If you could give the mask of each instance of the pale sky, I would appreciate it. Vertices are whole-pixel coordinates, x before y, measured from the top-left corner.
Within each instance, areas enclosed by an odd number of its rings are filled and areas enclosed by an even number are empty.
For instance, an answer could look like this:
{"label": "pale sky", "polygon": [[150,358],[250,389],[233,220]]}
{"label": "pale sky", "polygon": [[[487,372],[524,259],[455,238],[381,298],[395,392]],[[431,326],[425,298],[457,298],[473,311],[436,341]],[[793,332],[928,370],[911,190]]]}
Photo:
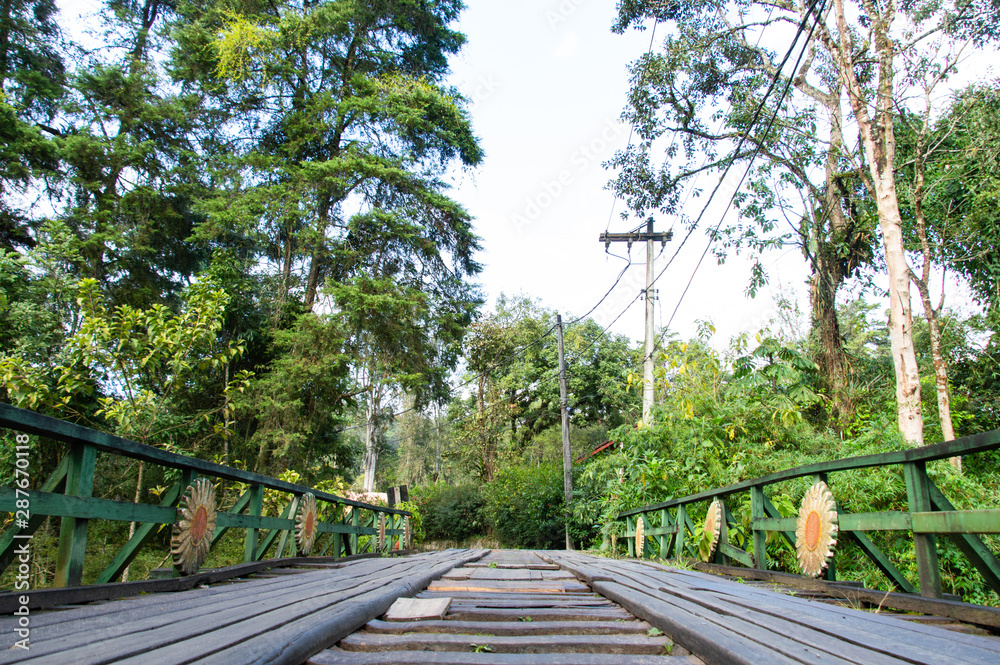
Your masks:
{"label": "pale sky", "polygon": [[[490,309],[500,293],[529,295],[568,319],[588,312],[607,292],[626,263],[607,254],[598,237],[603,231],[624,232],[639,224],[618,217],[625,208],[605,187],[612,174],[601,165],[627,144],[631,128],[619,122],[628,89],[627,65],[650,47],[650,32],[611,33],[617,0],[469,0],[458,27],[469,38],[466,47],[452,61],[452,83],[471,99],[472,123],[486,153],[482,167],[457,177],[451,194],[471,211],[483,248],[478,258],[486,267],[480,279]],[[711,319],[717,327],[717,347],[742,330],[755,332],[775,314],[770,289],[764,289],[753,301],[744,296],[750,264],[735,256],[722,267],[708,254],[671,327],[685,339],[695,334],[697,320]],[[655,317],[657,329],[667,322],[707,243],[703,230],[698,229],[656,286],[660,293]],[[611,323],[645,285],[645,247],[632,247],[633,262],[621,283],[591,316],[603,327]],[[769,269],[773,280],[806,303],[805,264],[798,249],[776,254]],[[73,33],[85,24],[76,18],[100,10],[97,0],[64,0],[60,23]],[[644,302],[639,298],[611,329],[640,341],[643,335]],[[657,258],[657,273],[676,250],[685,228],[676,226],[675,238]],[[702,225],[715,224],[732,189],[724,189]],[[704,199],[691,199],[684,213],[696,217]],[[672,229],[675,219],[657,218],[656,231]],[[616,243],[609,250],[623,257],[628,250],[624,244]],[[697,184],[708,191],[713,183],[702,181]]]}
{"label": "pale sky", "polygon": [[[618,218],[625,205],[604,188],[612,174],[601,165],[629,142],[630,127],[619,122],[628,89],[627,65],[649,49],[650,31],[615,35],[610,30],[616,11],[616,0],[510,0],[504,3],[470,0],[459,25],[469,42],[453,63],[452,83],[471,99],[472,122],[486,153],[485,163],[470,176],[461,177],[453,194],[472,212],[484,248],[479,260],[486,265],[480,280],[492,306],[499,293],[526,293],[567,317],[588,312],[610,287],[626,262],[607,255],[598,235],[606,230],[625,233],[639,223]],[[685,338],[694,335],[696,320],[711,319],[718,329],[716,344],[724,345],[730,336],[742,330],[755,332],[773,316],[773,299],[767,289],[751,301],[745,297],[749,264],[735,257],[721,268],[709,253],[671,326]],[[657,328],[666,323],[706,244],[705,234],[698,230],[660,281],[656,318]],[[632,249],[633,264],[617,288],[592,316],[602,326],[608,325],[645,286],[645,247],[636,244]],[[772,258],[771,275],[805,300],[805,263],[799,251],[793,249]],[[643,334],[644,305],[640,298],[611,330],[639,340]],[[656,264],[657,273],[674,252],[684,231],[680,225]],[[693,198],[684,213],[695,218],[705,201]],[[674,219],[657,218],[656,231],[671,229]],[[627,246],[617,242],[610,250],[624,256]],[[703,227],[719,221],[711,212],[704,217]],[[698,183],[709,190],[711,182]]]}

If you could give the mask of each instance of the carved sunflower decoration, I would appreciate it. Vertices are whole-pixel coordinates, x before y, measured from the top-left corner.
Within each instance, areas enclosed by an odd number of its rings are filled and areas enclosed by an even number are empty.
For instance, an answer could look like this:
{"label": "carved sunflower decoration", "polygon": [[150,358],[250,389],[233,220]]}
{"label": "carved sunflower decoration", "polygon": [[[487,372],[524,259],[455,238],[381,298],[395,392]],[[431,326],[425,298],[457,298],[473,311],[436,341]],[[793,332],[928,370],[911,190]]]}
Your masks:
{"label": "carved sunflower decoration", "polygon": [[641,516],[637,519],[635,531],[635,552],[637,558],[642,558],[644,554],[645,541],[644,526],[644,520]]}
{"label": "carved sunflower decoration", "polygon": [[305,493],[300,497],[296,514],[296,523],[295,532],[298,551],[302,556],[309,556],[317,536],[319,519],[316,497],[311,493]]}
{"label": "carved sunflower decoration", "polygon": [[199,478],[189,485],[178,509],[180,520],[172,527],[171,552],[175,567],[184,575],[194,574],[201,567],[210,549],[216,523],[216,488],[207,478]]}
{"label": "carved sunflower decoration", "polygon": [[710,541],[706,552],[705,550],[700,551],[702,560],[706,562],[710,560],[716,549],[720,538],[722,518],[722,505],[716,498],[709,507],[704,525],[704,533],[710,537]]}
{"label": "carved sunflower decoration", "polygon": [[796,552],[802,574],[816,578],[827,566],[837,544],[838,526],[838,515],[833,495],[826,484],[821,481],[813,485],[804,496],[797,519],[796,538]]}

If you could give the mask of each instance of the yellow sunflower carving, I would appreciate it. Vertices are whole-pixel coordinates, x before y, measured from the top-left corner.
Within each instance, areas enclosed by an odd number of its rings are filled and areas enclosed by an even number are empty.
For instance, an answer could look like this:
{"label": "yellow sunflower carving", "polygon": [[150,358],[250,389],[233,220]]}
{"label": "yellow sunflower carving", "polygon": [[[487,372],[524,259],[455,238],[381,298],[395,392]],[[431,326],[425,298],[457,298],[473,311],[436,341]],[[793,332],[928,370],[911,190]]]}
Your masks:
{"label": "yellow sunflower carving", "polygon": [[306,557],[310,554],[318,533],[319,518],[316,497],[311,493],[306,493],[301,496],[296,513],[296,521],[295,534],[299,554]]}
{"label": "yellow sunflower carving", "polygon": [[796,537],[796,552],[802,574],[815,578],[820,575],[827,566],[837,544],[838,526],[838,515],[833,495],[826,484],[821,481],[813,485],[807,492],[803,499],[797,520]]}
{"label": "yellow sunflower carving", "polygon": [[640,515],[636,522],[635,535],[635,554],[637,558],[642,558],[644,554],[645,541],[644,524],[644,520]]}
{"label": "yellow sunflower carving", "polygon": [[171,552],[175,566],[182,574],[189,575],[195,573],[201,567],[210,549],[216,523],[216,488],[208,479],[199,478],[189,485],[178,509],[180,520],[172,527]]}
{"label": "yellow sunflower carving", "polygon": [[704,525],[704,533],[709,540],[707,549],[700,548],[701,559],[706,562],[710,560],[716,549],[720,538],[722,519],[722,505],[716,498],[709,507]]}

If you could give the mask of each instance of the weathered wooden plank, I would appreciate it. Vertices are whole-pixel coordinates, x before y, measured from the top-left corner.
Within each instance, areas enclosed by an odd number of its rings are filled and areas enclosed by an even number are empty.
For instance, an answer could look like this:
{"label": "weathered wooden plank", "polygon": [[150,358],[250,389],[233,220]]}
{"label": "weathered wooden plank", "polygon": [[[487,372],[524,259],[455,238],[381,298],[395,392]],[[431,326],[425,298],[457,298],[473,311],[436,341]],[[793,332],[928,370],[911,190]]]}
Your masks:
{"label": "weathered wooden plank", "polygon": [[[33,646],[32,655],[52,654],[76,664],[131,658],[143,663],[177,663],[182,656],[201,653],[208,654],[240,641],[251,641],[255,635],[268,634],[279,640],[276,644],[283,644],[280,637],[285,637],[290,645],[297,643],[296,634],[281,636],[287,624],[309,617],[315,612],[335,606],[347,607],[343,612],[339,607],[330,615],[334,624],[339,625],[336,618],[344,614],[353,622],[359,609],[368,621],[367,613],[377,610],[380,615],[400,593],[410,590],[409,580],[426,580],[430,574],[440,574],[462,559],[457,554],[448,558],[424,557],[437,565],[428,565],[427,561],[401,561],[395,568],[367,576],[361,583],[356,579],[337,579],[303,593],[299,590],[282,596],[268,594],[246,599],[234,606],[223,599],[219,603],[129,622],[126,626],[111,627],[84,635],[74,634],[62,639],[44,640],[38,653]],[[138,643],[131,632],[142,632],[143,639]],[[298,663],[306,659],[307,654],[300,657]],[[246,662],[240,660],[215,662]]]}
{"label": "weathered wooden plank", "polygon": [[[630,588],[637,593],[644,593],[662,605],[668,605],[689,616],[708,622],[726,633],[726,642],[756,643],[770,650],[772,658],[779,656],[798,662],[868,665],[870,661],[858,654],[851,658],[824,650],[815,640],[800,641],[781,632],[779,627],[751,621],[732,612],[727,616],[674,594],[662,594],[654,590],[643,591],[642,584],[630,583],[623,579],[619,585]],[[675,636],[677,642],[708,662],[709,658],[692,645],[687,644],[680,636],[660,628]],[[598,590],[605,583],[597,583]],[[647,618],[653,625],[657,623]]]}
{"label": "weathered wooden plank", "polygon": [[[275,622],[268,622],[273,627],[251,638],[236,636],[231,639],[227,631],[224,637],[231,646],[208,657],[192,662],[207,665],[211,663],[239,663],[249,665],[298,665],[319,651],[328,647],[384,612],[396,598],[413,593],[454,566],[483,556],[484,552],[465,551],[438,562],[436,567],[425,566],[419,573],[411,574],[394,585],[372,593],[363,603],[344,603],[337,607],[337,613],[310,611],[294,622],[282,622],[280,629],[273,628]],[[159,665],[155,660],[137,660],[133,665]],[[211,645],[203,640],[206,650]]]}
{"label": "weathered wooden plank", "polygon": [[[679,588],[678,579],[689,576],[694,583],[689,588],[713,591],[728,597],[731,602],[742,604],[748,608],[767,606],[777,608],[770,612],[776,616],[819,617],[826,619],[834,615],[840,623],[848,623],[855,629],[877,633],[869,636],[877,641],[897,641],[901,643],[925,642],[930,638],[937,640],[929,648],[939,648],[945,650],[956,648],[952,643],[972,646],[978,649],[996,650],[1000,648],[999,642],[930,627],[916,627],[888,616],[819,603],[788,596],[764,589],[747,585],[732,585],[724,580],[688,571],[678,571],[675,576],[659,577],[667,584],[661,589],[667,593],[675,593]],[[655,577],[648,579],[637,577],[647,589],[656,587]],[[873,629],[872,624],[880,624],[879,629]]]}
{"label": "weathered wooden plank", "polygon": [[[28,607],[33,610],[56,605],[64,605],[95,602],[102,600],[111,600],[147,594],[186,590],[201,586],[248,575],[275,567],[291,565],[310,560],[301,558],[291,558],[257,562],[210,570],[187,577],[139,581],[115,584],[91,585],[80,587],[52,589],[34,589],[30,591],[30,600]],[[24,592],[0,593],[0,614],[9,614],[19,607],[19,596]],[[375,555],[365,554],[350,558],[353,560],[370,559]],[[337,561],[347,561],[343,558]]]}
{"label": "weathered wooden plank", "polygon": [[867,621],[863,616],[855,617],[854,613],[865,614],[849,608],[837,608],[832,612],[824,612],[822,608],[833,608],[833,606],[803,601],[795,606],[758,597],[746,599],[731,595],[730,602],[755,612],[770,614],[804,624],[816,630],[830,632],[839,636],[841,640],[917,663],[929,665],[997,665],[997,652],[963,644],[950,635],[940,636],[931,634],[931,630],[949,632],[929,626],[923,626],[900,621],[898,626],[890,626]]}
{"label": "weathered wooden plank", "polygon": [[803,645],[807,645],[860,665],[903,665],[911,661],[890,656],[866,647],[862,647],[814,628],[807,623],[794,622],[790,617],[767,615],[748,609],[744,606],[734,604],[724,596],[703,592],[695,592],[673,587],[667,595],[667,599],[677,598],[693,603],[721,616],[730,616],[754,625]]}
{"label": "weathered wooden plank", "polygon": [[577,607],[600,608],[616,607],[612,602],[605,599],[595,598],[588,600],[576,600],[563,598],[563,595],[545,594],[549,597],[544,600],[522,599],[508,599],[509,594],[499,594],[499,597],[467,598],[451,598],[453,607],[496,607],[527,608],[564,607]]}
{"label": "weathered wooden plank", "polygon": [[520,564],[510,563],[474,563],[463,566],[467,568],[520,568],[532,570],[559,570],[559,566],[553,564],[539,563]]}
{"label": "weathered wooden plank", "polygon": [[704,665],[696,659],[685,656],[613,655],[601,654],[511,654],[432,652],[405,652],[364,653],[327,650],[311,658],[306,665]]}
{"label": "weathered wooden plank", "polygon": [[446,615],[451,604],[452,598],[425,599],[405,598],[398,598],[385,614],[385,620],[391,622],[409,622],[422,620],[441,619]]}
{"label": "weathered wooden plank", "polygon": [[423,591],[416,595],[421,598],[444,597],[451,597],[456,600],[461,599],[475,600],[480,599],[494,599],[501,598],[505,600],[523,599],[528,600],[584,600],[601,599],[600,595],[588,590],[588,592],[575,592],[560,594],[544,593],[490,592],[445,592]]}
{"label": "weathered wooden plank", "polygon": [[502,635],[542,635],[555,633],[600,635],[617,634],[647,634],[651,627],[648,623],[635,619],[628,621],[551,621],[534,619],[534,613],[530,613],[533,619],[531,622],[519,621],[462,621],[450,619],[442,620],[433,620],[403,624],[373,620],[366,625],[366,631],[374,633],[457,633],[471,635],[481,634]]}
{"label": "weathered wooden plank", "polygon": [[[893,627],[900,633],[886,633],[887,627],[872,631],[868,622],[869,614],[788,597],[765,590],[739,585],[733,585],[717,579],[698,579],[698,574],[680,570],[680,575],[663,577],[668,582],[684,577],[690,577],[702,587],[716,590],[720,593],[728,594],[731,602],[739,604],[749,611],[761,606],[773,606],[780,609],[768,612],[774,616],[789,618],[793,616],[826,619],[833,615],[842,616],[855,612],[860,623],[851,625],[858,632],[848,641],[864,646],[871,642],[896,646],[898,641],[900,649],[908,649],[915,662],[935,663],[934,655],[940,651],[947,652],[950,648],[964,649],[965,638],[953,639],[948,631],[938,630],[940,638],[946,641],[928,644],[920,639],[926,627],[919,627],[919,632],[913,630],[913,626],[901,622]],[[631,585],[647,593],[655,593],[656,577],[637,572],[645,565],[638,562],[610,562],[608,567],[615,567],[620,576],[619,581],[626,585]],[[984,652],[971,650],[962,657],[972,658],[969,662],[977,662]],[[681,587],[674,585],[664,589],[670,594],[677,594]],[[884,621],[891,622],[891,617],[880,617]],[[602,590],[599,583],[594,589]],[[679,643],[685,644],[676,634]],[[745,602],[738,599],[745,596]],[[996,657],[990,656],[986,662]]]}
{"label": "weathered wooden plank", "polygon": [[918,612],[949,617],[962,621],[1000,629],[1000,609],[970,604],[951,600],[935,599],[909,594],[868,589],[846,588],[839,584],[807,579],[800,576],[774,571],[764,571],[712,566],[711,569],[751,578],[770,580],[801,587],[821,589],[836,597],[867,602],[888,609],[910,612]]}
{"label": "weathered wooden plank", "polygon": [[[629,613],[621,609],[557,608],[547,608],[543,609],[534,609],[530,611],[531,616],[541,621],[548,621],[552,620],[567,621],[575,620],[584,621],[614,621],[627,620],[633,618]],[[449,615],[451,620],[468,621],[513,620],[529,613],[525,609],[509,608],[482,608],[458,609],[453,607]]]}
{"label": "weathered wooden plank", "polygon": [[440,634],[399,635],[358,632],[339,641],[339,648],[348,651],[410,651],[417,650],[440,651],[469,651],[472,645],[482,646],[494,653],[528,653],[533,654],[574,652],[579,653],[630,654],[665,654],[670,641],[667,637],[651,637],[647,635],[565,635],[553,634],[540,636],[536,635],[474,635]]}
{"label": "weathered wooden plank", "polygon": [[[346,571],[317,572],[281,579],[276,583],[260,587],[239,587],[227,594],[220,594],[208,599],[200,598],[188,600],[187,594],[180,594],[176,601],[155,611],[130,610],[129,621],[121,621],[116,617],[103,615],[55,625],[35,635],[42,640],[38,647],[32,650],[33,654],[56,652],[62,649],[71,649],[102,641],[106,645],[122,635],[127,638],[129,631],[145,631],[144,636],[150,636],[158,629],[168,628],[176,633],[175,626],[182,623],[192,634],[210,630],[217,624],[222,626],[244,619],[247,612],[239,608],[252,606],[271,609],[314,598],[356,594],[366,584],[380,585],[400,575],[406,575],[415,567],[419,569],[428,567],[423,561],[387,560],[383,566],[377,559],[360,562],[353,575]],[[0,663],[6,662],[4,654],[0,654]],[[366,569],[367,574],[357,574]]]}
{"label": "weathered wooden plank", "polygon": [[662,600],[615,582],[597,582],[593,585],[596,590],[624,607],[633,614],[672,636],[674,640],[710,665],[790,665],[802,662],[785,657],[762,645],[747,640],[702,618],[680,609]]}
{"label": "weathered wooden plank", "polygon": [[509,590],[524,593],[549,593],[586,592],[590,589],[585,585],[573,582],[560,583],[540,581],[527,583],[487,580],[464,582],[460,580],[439,580],[434,582],[428,587],[428,591],[439,592],[501,592]]}
{"label": "weathered wooden plank", "polygon": [[[186,624],[192,632],[211,630],[216,623],[235,622],[244,617],[242,612],[227,612],[234,607],[272,607],[303,598],[299,586],[289,589],[286,585],[274,584],[264,592],[247,596],[245,590],[241,589],[241,598],[231,598],[224,595],[208,598],[202,596],[195,598],[186,594],[162,608],[137,607],[130,610],[124,620],[120,614],[102,614],[40,628],[33,635],[37,644],[32,650],[33,655],[55,653],[85,647],[96,642],[109,642],[122,637],[127,644],[131,631],[138,631],[148,636],[172,623],[190,620],[194,622]],[[340,580],[315,593],[349,593],[357,584],[351,580]],[[0,654],[0,663],[6,662],[6,654]]]}

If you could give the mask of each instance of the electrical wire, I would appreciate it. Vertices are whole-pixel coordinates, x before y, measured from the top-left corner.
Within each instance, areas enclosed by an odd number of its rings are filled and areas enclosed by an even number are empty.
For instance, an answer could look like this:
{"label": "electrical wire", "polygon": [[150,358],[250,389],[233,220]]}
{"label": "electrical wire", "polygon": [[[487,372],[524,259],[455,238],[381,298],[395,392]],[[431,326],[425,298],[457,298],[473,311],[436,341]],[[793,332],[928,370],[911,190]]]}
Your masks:
{"label": "electrical wire", "polygon": [[[804,34],[810,18],[815,14],[815,19],[796,62],[796,70],[808,47],[822,14],[825,0],[815,0],[809,6],[797,28],[792,43],[778,67],[764,95],[757,106],[746,131],[742,134],[733,151],[733,157],[726,166],[692,226],[667,264],[653,279],[653,285],[663,276],[700,223],[729,173],[754,127],[762,115],[768,98],[781,79],[781,73],[794,52],[800,37]],[[748,176],[755,160],[760,152],[760,144],[756,143],[742,176],[712,232],[709,236],[709,240],[667,324],[669,329],[684,298],[689,290],[694,278],[717,235],[722,223],[732,206],[740,188]],[[792,77],[787,77],[785,86],[765,129],[765,135],[774,124],[781,105],[788,93],[792,82]],[[643,363],[649,358],[644,353]]]}
{"label": "electrical wire", "polygon": [[[748,127],[733,150],[734,160],[760,118],[767,100],[781,78],[781,72],[792,54],[817,3],[813,2],[803,17],[790,46],[779,66],[768,88],[757,107]],[[760,145],[756,144],[746,168],[707,244],[667,324],[668,330],[708,251],[751,168],[760,151]],[[663,276],[700,223],[733,165],[734,161],[730,160],[701,210],[695,221],[668,262],[652,280],[653,285]],[[481,374],[487,374],[511,361],[549,337],[557,326],[553,324],[546,332],[531,342],[517,349],[508,356],[484,369]],[[567,326],[575,324],[585,319],[601,305],[620,283],[632,263],[630,251],[627,263],[609,289],[595,305],[583,315],[565,324]],[[611,327],[637,302],[645,290],[638,293],[629,303],[581,352],[585,352],[606,336]],[[825,0],[820,0],[820,10],[816,12],[816,19],[796,62],[796,70],[820,20]],[[765,132],[769,131],[776,119],[779,107],[790,89],[792,79],[789,77],[772,114]],[[479,379],[477,375],[457,385],[456,389],[464,388]],[[339,433],[367,427],[366,423],[338,430]],[[391,415],[392,419],[417,409],[411,407]],[[651,53],[656,24],[654,24],[649,50]],[[628,139],[630,146],[634,128],[634,123]],[[493,407],[508,403],[502,402],[490,406]],[[612,205],[612,217],[617,197]],[[643,364],[648,359],[644,353]],[[465,418],[451,423],[463,422]]]}

